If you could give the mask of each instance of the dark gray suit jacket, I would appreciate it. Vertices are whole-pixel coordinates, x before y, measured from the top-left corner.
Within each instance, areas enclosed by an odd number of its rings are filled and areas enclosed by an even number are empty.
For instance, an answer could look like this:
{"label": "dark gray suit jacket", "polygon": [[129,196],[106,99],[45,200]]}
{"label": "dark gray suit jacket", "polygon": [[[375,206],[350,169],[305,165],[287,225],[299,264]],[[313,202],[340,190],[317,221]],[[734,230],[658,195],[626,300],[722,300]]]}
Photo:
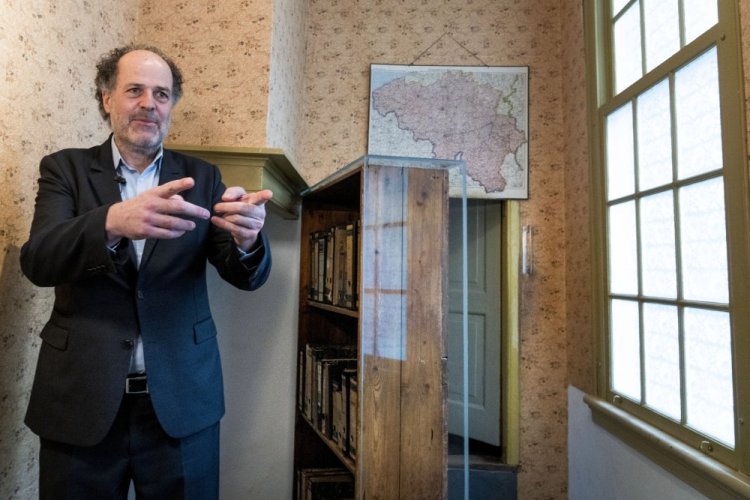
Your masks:
{"label": "dark gray suit jacket", "polygon": [[[55,299],[52,314],[41,333],[42,341],[26,421],[31,430],[47,439],[82,446],[97,444],[108,432],[123,397],[125,380],[136,333],[142,335],[151,398],[160,423],[170,436],[182,438],[217,422],[224,413],[223,384],[215,326],[210,312],[205,275],[207,261],[212,263],[224,280],[243,290],[255,290],[267,280],[271,265],[270,247],[263,232],[249,262],[240,262],[239,253],[230,235],[207,221],[196,220],[196,229],[174,240],[147,240],[139,269],[132,244],[124,241],[113,254],[105,245],[105,220],[108,207],[121,200],[113,163],[111,144],[109,140],[92,149],[67,149],[47,156],[41,161],[39,187],[29,240],[21,248],[21,266],[24,273],[37,286],[55,286]],[[165,150],[160,173],[160,184],[187,176],[195,178],[195,187],[181,194],[185,200],[212,210],[225,190],[217,168],[201,160]]]}

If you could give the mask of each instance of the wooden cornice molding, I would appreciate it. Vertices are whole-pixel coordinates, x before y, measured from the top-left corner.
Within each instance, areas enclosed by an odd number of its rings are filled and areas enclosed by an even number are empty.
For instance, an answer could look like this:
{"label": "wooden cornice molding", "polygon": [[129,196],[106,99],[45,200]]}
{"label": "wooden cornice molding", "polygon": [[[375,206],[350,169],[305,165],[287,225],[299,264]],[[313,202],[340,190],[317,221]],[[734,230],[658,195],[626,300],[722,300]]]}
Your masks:
{"label": "wooden cornice molding", "polygon": [[300,195],[308,186],[281,149],[275,148],[257,148],[166,144],[165,148],[200,158],[215,165],[220,169],[224,184],[228,186],[241,186],[250,192],[268,188],[275,194],[269,204],[278,209],[285,218],[297,218],[299,214],[299,205]]}

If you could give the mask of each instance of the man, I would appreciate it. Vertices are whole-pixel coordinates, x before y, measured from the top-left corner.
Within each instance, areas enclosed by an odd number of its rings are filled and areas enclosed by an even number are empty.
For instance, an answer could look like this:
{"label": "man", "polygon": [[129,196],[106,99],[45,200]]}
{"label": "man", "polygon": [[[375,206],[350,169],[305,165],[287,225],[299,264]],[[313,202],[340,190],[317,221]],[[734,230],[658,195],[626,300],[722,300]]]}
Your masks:
{"label": "man", "polygon": [[270,190],[247,194],[241,187],[224,188],[218,170],[208,163],[163,149],[162,143],[170,125],[171,113],[182,92],[182,76],[174,63],[156,48],[128,46],[104,55],[97,67],[97,96],[103,117],[108,120],[113,133],[102,145],[88,149],[65,149],[42,159],[36,207],[29,238],[21,250],[21,269],[36,286],[55,286],[55,300],[50,319],[41,332],[42,343],[26,419],[27,425],[40,436],[40,498],[125,498],[131,478],[139,498],[218,498],[219,421],[224,412],[222,376],[215,327],[209,308],[205,276],[206,260],[215,266],[222,278],[242,290],[255,290],[267,280],[271,264],[270,246],[262,230]]}

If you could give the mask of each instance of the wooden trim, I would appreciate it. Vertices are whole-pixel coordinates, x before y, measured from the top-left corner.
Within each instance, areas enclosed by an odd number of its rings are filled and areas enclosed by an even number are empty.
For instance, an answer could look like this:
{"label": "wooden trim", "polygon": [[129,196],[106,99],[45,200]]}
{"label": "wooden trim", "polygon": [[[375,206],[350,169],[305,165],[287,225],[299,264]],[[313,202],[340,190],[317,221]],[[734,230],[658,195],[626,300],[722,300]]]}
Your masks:
{"label": "wooden trim", "polygon": [[239,185],[250,191],[269,189],[275,194],[269,204],[279,209],[284,217],[295,219],[299,217],[300,194],[309,187],[280,148],[253,148],[168,144],[165,148],[200,158],[218,166],[221,172],[224,183],[228,186]]}
{"label": "wooden trim", "polygon": [[520,203],[516,201],[506,201],[502,208],[503,244],[501,250],[502,255],[501,296],[502,305],[501,350],[503,354],[502,365],[502,386],[503,402],[501,406],[502,418],[502,460],[505,464],[516,465],[520,463],[520,321],[520,252],[521,244]]}
{"label": "wooden trim", "polygon": [[713,499],[721,499],[750,498],[750,477],[728,467],[653,426],[604,400],[588,394],[584,396],[584,402],[591,408],[593,421],[621,440],[702,493]]}

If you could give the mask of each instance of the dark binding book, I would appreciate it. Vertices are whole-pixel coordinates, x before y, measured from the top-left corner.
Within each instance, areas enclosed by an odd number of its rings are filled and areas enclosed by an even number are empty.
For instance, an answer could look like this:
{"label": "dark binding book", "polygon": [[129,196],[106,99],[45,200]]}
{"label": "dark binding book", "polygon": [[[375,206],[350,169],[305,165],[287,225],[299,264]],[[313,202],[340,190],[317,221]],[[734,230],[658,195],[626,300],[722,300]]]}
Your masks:
{"label": "dark binding book", "polygon": [[332,386],[338,381],[339,391],[341,372],[345,369],[352,369],[356,368],[356,358],[334,358],[320,360],[321,371],[320,378],[320,391],[317,396],[319,416],[318,423],[318,428],[323,435],[333,440],[333,422],[335,418],[332,407],[333,405],[333,397]]}
{"label": "dark binding book", "polygon": [[305,417],[315,428],[320,429],[319,423],[320,419],[320,410],[322,407],[322,400],[320,399],[322,392],[322,366],[319,361],[326,359],[344,358],[349,359],[356,359],[356,347],[351,345],[326,345],[308,344],[305,346],[304,369],[304,382],[302,386],[304,393],[301,398],[303,405],[302,412]]}
{"label": "dark binding book", "polygon": [[332,296],[333,304],[340,307],[346,307],[345,293],[347,252],[346,225],[339,225],[334,228],[334,235],[333,239],[334,245],[333,276],[333,285]]}
{"label": "dark binding book", "polygon": [[300,412],[304,412],[304,388],[305,374],[304,370],[305,360],[305,349],[300,348],[298,351],[297,382],[297,407]]}
{"label": "dark binding book", "polygon": [[344,369],[341,373],[340,381],[341,389],[342,413],[340,416],[340,423],[337,442],[339,447],[343,453],[356,459],[356,422],[357,404],[358,398],[356,393],[357,389],[356,383],[357,373],[357,369]]}
{"label": "dark binding book", "polygon": [[334,304],[333,290],[334,276],[334,268],[335,246],[334,238],[335,234],[335,228],[332,228],[324,232],[326,242],[325,259],[324,286],[324,291],[323,302],[329,304]]}
{"label": "dark binding book", "polygon": [[357,291],[357,254],[358,222],[353,222],[332,227],[326,230],[316,231],[310,234],[310,258],[308,288],[308,299],[315,301],[355,310],[358,304]]}
{"label": "dark binding book", "polygon": [[320,302],[325,302],[325,287],[327,247],[328,242],[327,231],[318,231],[318,258],[317,281],[317,296],[316,300]]}
{"label": "dark binding book", "polygon": [[358,437],[359,428],[358,424],[359,417],[358,408],[359,404],[358,391],[358,381],[357,374],[355,371],[348,379],[348,388],[349,406],[347,430],[348,442],[348,453],[351,458],[356,460],[357,455]]}
{"label": "dark binding book", "polygon": [[343,279],[343,302],[341,306],[352,309],[356,309],[358,305],[357,298],[357,266],[358,258],[357,256],[358,222],[346,225],[344,234],[345,240],[345,249]]}

